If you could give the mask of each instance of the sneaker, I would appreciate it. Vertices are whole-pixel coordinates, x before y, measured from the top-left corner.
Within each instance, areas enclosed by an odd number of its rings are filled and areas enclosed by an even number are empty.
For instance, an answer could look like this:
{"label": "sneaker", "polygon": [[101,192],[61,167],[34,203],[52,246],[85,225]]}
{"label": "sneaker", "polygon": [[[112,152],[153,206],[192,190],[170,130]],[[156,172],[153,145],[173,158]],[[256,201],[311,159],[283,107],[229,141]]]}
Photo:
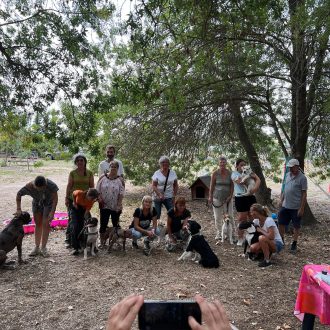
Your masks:
{"label": "sneaker", "polygon": [[266,261],[264,258],[264,260],[258,263],[258,266],[262,268],[264,268],[272,265],[273,264],[269,261]]}
{"label": "sneaker", "polygon": [[134,249],[138,249],[139,248],[137,242],[136,241],[132,241],[132,246]]}
{"label": "sneaker", "polygon": [[79,250],[74,250],[72,253],[72,255],[76,256],[79,255]]}
{"label": "sneaker", "polygon": [[295,254],[297,251],[297,242],[295,241],[293,241],[291,245],[290,252],[290,253]]}
{"label": "sneaker", "polygon": [[48,252],[46,246],[45,248],[41,248],[40,253],[44,258],[45,256],[45,258],[50,256],[50,254]]}
{"label": "sneaker", "polygon": [[34,257],[40,254],[40,248],[39,247],[35,247],[31,252],[29,255],[30,256]]}
{"label": "sneaker", "polygon": [[242,239],[238,239],[237,243],[235,244],[238,246],[243,246],[243,244],[244,240]]}

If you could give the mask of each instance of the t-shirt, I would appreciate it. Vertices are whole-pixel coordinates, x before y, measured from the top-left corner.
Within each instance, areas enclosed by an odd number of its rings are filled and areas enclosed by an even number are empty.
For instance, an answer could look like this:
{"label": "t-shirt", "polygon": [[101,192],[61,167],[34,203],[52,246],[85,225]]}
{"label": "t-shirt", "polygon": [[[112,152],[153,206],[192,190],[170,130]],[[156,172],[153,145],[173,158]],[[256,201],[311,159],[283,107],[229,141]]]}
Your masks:
{"label": "t-shirt", "polygon": [[[98,169],[98,174],[99,178],[103,175],[109,172],[110,166],[110,162],[109,164],[108,160],[103,160],[105,161],[100,162]],[[120,177],[121,176],[124,174],[123,166],[122,162],[118,159],[114,159],[114,161],[118,162],[118,169],[117,173]]]}
{"label": "t-shirt", "polygon": [[175,212],[173,208],[168,211],[168,217],[170,217],[172,221],[171,224],[171,229],[172,233],[175,233],[181,230],[184,220],[191,217],[191,214],[189,210],[187,209],[185,209],[181,215],[175,215]]}
{"label": "t-shirt", "polygon": [[[274,227],[275,239],[275,241],[279,241],[283,243],[283,242],[282,238],[280,234],[277,226],[273,219],[271,217],[267,217],[263,226],[264,227],[260,227],[264,230],[267,231],[268,228]],[[260,226],[259,219],[254,219],[253,222],[255,224],[258,226]]]}
{"label": "t-shirt", "polygon": [[[157,182],[157,189],[160,193],[164,193],[164,197],[165,198],[173,198],[173,185],[175,180],[177,180],[177,176],[175,172],[176,171],[170,170],[170,172],[168,178],[166,187],[165,192],[164,192],[164,188],[166,180],[166,176],[160,171],[162,170],[157,170],[153,175],[151,180]],[[152,194],[153,199],[157,199],[158,197],[153,191],[153,196]]]}
{"label": "t-shirt", "polygon": [[145,216],[141,208],[137,208],[134,213],[133,216],[134,218],[138,218],[139,220],[139,226],[144,229],[148,229],[150,226],[152,222],[153,218],[157,217],[157,212],[155,208],[153,207],[151,212],[150,212],[146,215]]}
{"label": "t-shirt", "polygon": [[20,196],[28,195],[32,197],[33,199],[32,204],[40,207],[51,206],[53,201],[52,198],[53,194],[57,192],[59,189],[57,185],[52,181],[48,179],[46,179],[46,185],[45,189],[41,191],[39,190],[35,187],[33,182],[31,182],[27,184],[17,192],[17,195]]}
{"label": "t-shirt", "polygon": [[89,211],[92,207],[95,202],[94,200],[89,200],[86,198],[86,194],[84,191],[80,190],[75,190],[73,193],[73,200],[76,205],[80,206],[86,210]]}
{"label": "t-shirt", "polygon": [[84,190],[82,191],[88,190],[89,187],[90,189],[90,185],[89,185],[91,177],[93,177],[93,172],[87,169],[86,170],[86,175],[79,175],[79,173],[75,170],[71,171],[69,175],[72,179],[73,185],[70,191],[70,196],[72,196],[73,191],[78,190]]}
{"label": "t-shirt", "polygon": [[242,184],[236,183],[235,181],[243,177],[242,173],[239,173],[240,172],[236,171],[237,170],[233,171],[231,175],[231,179],[233,180],[234,186],[234,191],[235,197],[238,197],[246,193],[246,187]]}
{"label": "t-shirt", "polygon": [[282,202],[283,207],[290,209],[299,209],[301,204],[302,194],[303,191],[307,191],[307,179],[305,175],[300,171],[299,172],[296,176],[294,176],[289,172],[286,176],[284,192],[284,197],[283,204]]}
{"label": "t-shirt", "polygon": [[96,187],[100,194],[100,196],[104,204],[102,208],[113,210],[117,210],[119,196],[124,194],[125,190],[122,182],[122,178],[118,177],[115,179],[111,179],[106,176],[103,176],[98,182]]}

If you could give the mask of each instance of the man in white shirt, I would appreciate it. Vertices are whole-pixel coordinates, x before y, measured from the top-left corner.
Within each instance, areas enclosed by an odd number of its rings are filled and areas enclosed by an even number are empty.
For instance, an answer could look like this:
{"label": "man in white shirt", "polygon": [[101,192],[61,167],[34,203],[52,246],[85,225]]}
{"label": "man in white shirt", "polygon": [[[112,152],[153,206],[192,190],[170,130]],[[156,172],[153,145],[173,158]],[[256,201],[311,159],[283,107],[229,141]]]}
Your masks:
{"label": "man in white shirt", "polygon": [[100,162],[98,169],[98,174],[99,178],[103,175],[109,171],[110,162],[114,160],[118,162],[119,165],[118,170],[118,175],[122,177],[124,177],[123,165],[121,161],[119,159],[115,159],[115,147],[112,145],[107,145],[106,149],[105,150],[107,159]]}

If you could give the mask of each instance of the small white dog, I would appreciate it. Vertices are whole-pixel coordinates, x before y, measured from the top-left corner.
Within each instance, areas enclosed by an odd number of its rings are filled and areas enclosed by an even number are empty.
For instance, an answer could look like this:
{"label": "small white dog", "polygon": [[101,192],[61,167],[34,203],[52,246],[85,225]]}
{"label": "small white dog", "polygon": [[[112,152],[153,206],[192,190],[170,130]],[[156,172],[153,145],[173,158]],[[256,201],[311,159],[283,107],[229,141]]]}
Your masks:
{"label": "small white dog", "polygon": [[97,218],[92,218],[88,219],[86,224],[85,226],[83,238],[84,252],[84,259],[87,260],[88,255],[88,251],[90,248],[90,252],[92,256],[96,256],[95,251],[98,235],[98,230],[97,226],[98,222]]}
{"label": "small white dog", "polygon": [[242,172],[243,176],[241,182],[245,185],[246,189],[246,192],[240,196],[246,196],[251,195],[252,188],[253,190],[255,186],[255,181],[251,176],[252,172],[253,173],[250,167],[249,166],[246,166],[242,167]]}
{"label": "small white dog", "polygon": [[231,218],[228,214],[224,214],[223,220],[222,231],[222,237],[221,242],[223,243],[225,239],[229,239],[230,244],[233,244],[233,222]]}

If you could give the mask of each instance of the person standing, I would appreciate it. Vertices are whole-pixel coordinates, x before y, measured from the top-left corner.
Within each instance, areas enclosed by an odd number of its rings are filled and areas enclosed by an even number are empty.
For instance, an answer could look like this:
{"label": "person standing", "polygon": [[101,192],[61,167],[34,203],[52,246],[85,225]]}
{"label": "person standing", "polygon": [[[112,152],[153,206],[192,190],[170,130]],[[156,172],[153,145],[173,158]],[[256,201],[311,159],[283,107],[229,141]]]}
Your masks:
{"label": "person standing", "polygon": [[178,190],[178,183],[177,176],[175,172],[169,168],[170,164],[169,158],[166,156],[161,156],[159,160],[160,169],[155,172],[152,177],[152,187],[153,193],[152,195],[154,206],[157,212],[157,219],[159,219],[161,215],[161,210],[163,204],[168,212],[173,207],[173,200],[177,194]]}
{"label": "person standing", "polygon": [[104,175],[110,171],[110,163],[115,160],[118,164],[118,176],[122,177],[123,179],[124,175],[123,165],[122,163],[119,159],[115,159],[115,147],[112,145],[107,145],[105,150],[107,159],[103,160],[99,165],[98,170],[99,179],[100,178]]}
{"label": "person standing", "polygon": [[217,240],[221,239],[222,221],[224,215],[228,214],[232,220],[233,218],[233,197],[234,185],[231,179],[231,172],[226,167],[227,163],[227,159],[224,157],[219,157],[219,168],[213,172],[211,177],[210,192],[208,201],[210,206],[212,203],[215,222],[217,233],[215,239]]}
{"label": "person standing", "polygon": [[105,242],[106,229],[110,218],[111,215],[111,219],[113,227],[119,227],[119,219],[123,209],[122,203],[125,190],[122,179],[118,174],[118,169],[119,165],[117,161],[110,161],[110,172],[100,178],[97,184],[97,189],[100,194],[99,198],[100,216],[100,248],[104,248]]}
{"label": "person standing", "polygon": [[[30,182],[27,184],[17,192],[16,201],[17,208],[16,213],[17,215],[21,214],[21,196],[28,195],[32,197],[32,208],[35,225],[35,247],[29,255],[32,256],[36,256],[40,254],[45,257],[49,257],[49,254],[46,247],[48,240],[50,228],[50,224],[54,217],[54,215],[58,201],[58,195],[57,191],[59,190],[58,186],[52,181],[42,176],[37,176],[34,181]],[[41,250],[40,247],[40,242],[41,244]]]}
{"label": "person standing", "polygon": [[[246,191],[246,187],[242,181],[243,176],[242,171],[243,173],[243,167],[246,166],[246,162],[242,159],[238,159],[236,162],[236,170],[232,172],[231,177],[234,183],[235,205],[237,213],[237,219],[239,224],[248,221],[250,208],[253,204],[257,203],[254,193],[258,191],[260,184],[260,178],[254,173],[251,174],[251,176],[255,181],[255,186],[251,191],[251,195],[245,195]],[[238,228],[238,240],[237,245],[242,247],[243,241],[243,237],[244,231]]]}
{"label": "person standing", "polygon": [[67,247],[71,247],[72,244],[71,239],[71,223],[70,225],[71,217],[71,212],[73,201],[73,191],[78,190],[86,191],[90,188],[94,188],[94,177],[92,172],[87,167],[87,160],[84,154],[77,153],[73,158],[74,163],[77,169],[72,170],[69,174],[69,176],[66,191],[65,204],[68,209],[69,217],[70,220],[67,229],[66,234],[66,238],[65,242]]}
{"label": "person standing", "polygon": [[303,215],[307,199],[307,178],[300,169],[299,165],[299,161],[296,159],[290,159],[287,165],[289,168],[289,172],[286,177],[285,181],[285,185],[284,189],[281,194],[280,205],[280,210],[278,216],[280,234],[284,242],[285,227],[292,221],[293,227],[293,241],[291,245],[290,252],[295,254],[297,250],[297,243],[301,225],[301,219]]}

